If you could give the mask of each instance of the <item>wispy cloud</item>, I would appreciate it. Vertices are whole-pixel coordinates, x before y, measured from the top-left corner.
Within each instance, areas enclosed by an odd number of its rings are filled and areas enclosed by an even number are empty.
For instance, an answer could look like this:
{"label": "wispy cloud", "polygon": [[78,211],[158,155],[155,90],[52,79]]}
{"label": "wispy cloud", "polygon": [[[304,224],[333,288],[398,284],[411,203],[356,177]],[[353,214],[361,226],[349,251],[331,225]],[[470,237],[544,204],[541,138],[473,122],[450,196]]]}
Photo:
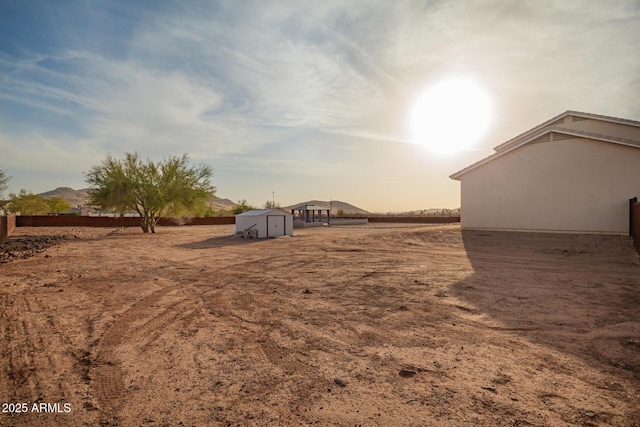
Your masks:
{"label": "wispy cloud", "polygon": [[[497,143],[568,108],[632,118],[640,118],[640,108],[629,93],[640,92],[639,26],[640,6],[636,0],[613,2],[551,1],[434,1],[389,2],[260,2],[156,2],[152,8],[122,2],[81,3],[66,9],[54,26],[51,13],[62,6],[52,3],[36,11],[16,5],[16,19],[25,16],[34,34],[19,32],[21,39],[12,39],[9,25],[0,31],[0,163],[14,170],[33,170],[34,165],[54,173],[63,164],[78,170],[109,152],[115,154],[136,150],[145,156],[160,157],[187,151],[196,160],[223,164],[229,174],[246,172],[247,168],[292,176],[348,175],[348,170],[364,170],[371,165],[355,165],[359,158],[353,150],[341,149],[342,158],[331,148],[362,147],[362,140],[410,148],[407,122],[411,107],[425,86],[452,73],[473,76],[493,95],[497,125],[480,148],[488,150]],[[17,182],[29,182],[29,178],[11,171]],[[290,191],[304,191],[295,181]]]}

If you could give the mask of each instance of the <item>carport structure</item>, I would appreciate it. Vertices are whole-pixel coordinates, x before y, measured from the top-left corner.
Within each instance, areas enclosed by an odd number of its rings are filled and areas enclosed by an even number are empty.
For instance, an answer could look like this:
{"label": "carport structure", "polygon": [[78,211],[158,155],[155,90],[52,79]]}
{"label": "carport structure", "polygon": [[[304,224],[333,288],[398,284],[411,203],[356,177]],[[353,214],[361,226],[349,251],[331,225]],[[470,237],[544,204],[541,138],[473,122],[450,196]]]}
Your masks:
{"label": "carport structure", "polygon": [[[324,207],[318,205],[304,204],[290,207],[291,213],[295,218],[296,212],[299,219],[297,220],[307,223],[312,223],[319,222],[317,223],[329,222],[330,216],[330,208]],[[326,216],[322,214],[326,212]]]}

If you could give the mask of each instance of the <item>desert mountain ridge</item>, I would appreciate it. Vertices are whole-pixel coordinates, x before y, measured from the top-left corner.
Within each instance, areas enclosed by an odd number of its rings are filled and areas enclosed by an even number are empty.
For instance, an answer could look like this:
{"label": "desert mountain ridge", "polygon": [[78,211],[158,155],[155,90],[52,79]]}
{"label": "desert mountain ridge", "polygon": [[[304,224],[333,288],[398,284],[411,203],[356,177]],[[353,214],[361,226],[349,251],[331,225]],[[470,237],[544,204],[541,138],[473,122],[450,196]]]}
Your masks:
{"label": "desert mountain ridge", "polygon": [[62,198],[68,203],[72,206],[83,206],[88,204],[89,198],[88,192],[88,188],[78,190],[68,187],[57,187],[56,189],[45,192],[38,194],[46,198],[55,197],[57,196]]}
{"label": "desert mountain ridge", "polygon": [[[46,198],[57,196],[61,197],[67,201],[71,206],[83,206],[88,205],[89,201],[88,188],[76,190],[69,187],[59,187],[55,189],[39,194]],[[215,196],[208,201],[213,207],[214,210],[232,210],[237,204],[230,200]]]}
{"label": "desert mountain ridge", "polygon": [[[283,210],[288,211],[294,206],[303,205],[313,205],[328,209],[331,208],[331,214],[336,216],[340,210],[345,214],[369,215],[374,214],[387,214],[413,216],[431,216],[449,213],[454,217],[460,214],[460,208],[453,209],[437,208],[421,209],[402,212],[371,212],[353,205],[349,203],[337,200],[328,201],[316,200],[310,200],[282,207]],[[39,194],[46,198],[55,196],[59,196],[66,200],[71,206],[87,206],[89,201],[88,188],[76,190],[69,187],[58,187],[52,190],[41,193]],[[214,210],[221,211],[231,211],[238,204],[229,199],[215,196],[209,200]]]}

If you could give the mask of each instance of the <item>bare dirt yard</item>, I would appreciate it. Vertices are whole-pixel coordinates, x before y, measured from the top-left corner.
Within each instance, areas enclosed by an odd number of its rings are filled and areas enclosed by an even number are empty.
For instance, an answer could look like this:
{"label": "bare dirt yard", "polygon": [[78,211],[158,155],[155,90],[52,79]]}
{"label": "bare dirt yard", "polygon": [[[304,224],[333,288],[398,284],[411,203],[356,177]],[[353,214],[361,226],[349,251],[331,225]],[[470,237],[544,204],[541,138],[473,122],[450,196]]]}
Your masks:
{"label": "bare dirt yard", "polygon": [[[143,235],[139,229],[108,229],[18,228],[5,247],[13,253],[0,264],[0,426],[271,426],[333,425],[340,426],[640,426],[640,260],[628,237],[481,232],[462,232],[458,226],[406,226],[377,224],[368,226],[295,230],[295,237],[258,241],[229,238],[230,226],[165,227],[155,235]],[[33,257],[20,258],[27,250]]]}

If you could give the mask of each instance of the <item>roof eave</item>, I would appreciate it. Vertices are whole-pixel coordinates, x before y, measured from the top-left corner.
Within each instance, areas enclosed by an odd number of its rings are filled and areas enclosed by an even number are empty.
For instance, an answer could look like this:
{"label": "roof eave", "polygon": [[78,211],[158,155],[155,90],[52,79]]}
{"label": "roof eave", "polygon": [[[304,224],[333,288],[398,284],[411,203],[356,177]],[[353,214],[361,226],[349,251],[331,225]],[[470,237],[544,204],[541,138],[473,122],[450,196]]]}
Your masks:
{"label": "roof eave", "polygon": [[574,116],[589,119],[599,120],[631,126],[640,127],[640,121],[619,118],[615,117],[583,112],[572,110],[568,110],[560,114],[527,131],[496,146],[493,149],[498,152],[503,150],[510,145],[515,143],[520,139],[525,138],[545,128],[555,122],[567,116]]}
{"label": "roof eave", "polygon": [[[508,153],[536,139],[549,133],[558,133],[573,136],[579,138],[597,140],[640,149],[640,142],[615,137],[568,129],[556,126],[548,126],[540,131],[529,135],[529,138],[523,140],[507,148],[492,154],[489,156],[476,162],[461,170],[449,176],[450,179],[459,180],[465,174],[491,161],[496,158]],[[566,113],[572,113],[570,110]]]}
{"label": "roof eave", "polygon": [[513,143],[520,139],[525,138],[530,135],[548,126],[552,123],[565,117],[571,113],[571,110],[568,110],[556,116],[555,116],[539,125],[536,126],[496,146],[492,148],[498,152]]}

